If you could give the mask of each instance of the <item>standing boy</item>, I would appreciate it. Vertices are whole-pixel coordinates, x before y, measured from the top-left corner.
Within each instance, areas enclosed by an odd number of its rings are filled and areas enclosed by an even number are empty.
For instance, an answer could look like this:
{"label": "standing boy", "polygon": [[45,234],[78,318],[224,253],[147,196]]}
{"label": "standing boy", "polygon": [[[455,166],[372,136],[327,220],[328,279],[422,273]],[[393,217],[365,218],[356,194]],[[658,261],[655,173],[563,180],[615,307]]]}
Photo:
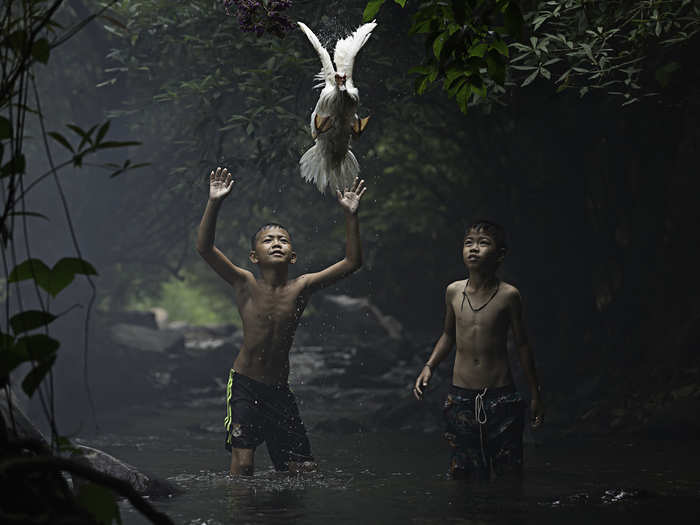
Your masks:
{"label": "standing boy", "polygon": [[298,323],[312,293],[335,282],[360,268],[362,260],[357,213],[360,200],[365,191],[362,181],[355,180],[352,189],[337,193],[339,203],[346,215],[346,253],[342,260],[319,272],[307,274],[288,281],[288,266],[297,262],[289,233],[282,225],[274,223],[265,224],[252,236],[249,260],[259,268],[261,277],[257,280],[252,273],[235,265],[214,246],[216,217],[223,199],[230,193],[234,183],[227,169],[218,168],[211,172],[209,198],[198,232],[197,250],[205,260],[232,288],[243,325],[243,342],[230,374],[227,386],[226,447],[231,453],[231,474],[253,475],[255,448],[265,440],[275,469],[297,471],[315,469],[309,442],[293,395],[288,386],[289,352]]}
{"label": "standing boy", "polygon": [[448,475],[453,478],[482,480],[509,475],[519,478],[522,473],[522,435],[524,427],[524,408],[522,399],[514,386],[506,349],[507,332],[510,328],[530,390],[531,397],[530,410],[532,427],[537,428],[543,421],[543,410],[532,351],[528,343],[523,320],[520,294],[515,287],[499,280],[496,273],[506,254],[505,234],[501,227],[489,221],[480,221],[470,225],[465,234],[462,254],[469,276],[466,280],[453,282],[446,289],[446,314],[443,332],[415,383],[414,396],[421,400],[436,367],[450,352],[456,342],[456,351],[452,382],[443,408],[446,424],[445,436],[452,448]]}

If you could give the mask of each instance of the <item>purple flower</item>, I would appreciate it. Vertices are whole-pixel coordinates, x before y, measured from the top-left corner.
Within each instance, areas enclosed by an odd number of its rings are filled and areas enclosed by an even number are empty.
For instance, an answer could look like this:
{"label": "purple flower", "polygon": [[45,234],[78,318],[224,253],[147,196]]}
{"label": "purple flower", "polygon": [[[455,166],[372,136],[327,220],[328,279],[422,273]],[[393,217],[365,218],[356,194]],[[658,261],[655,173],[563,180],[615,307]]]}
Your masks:
{"label": "purple flower", "polygon": [[245,32],[255,32],[257,36],[261,36],[266,32],[282,38],[294,25],[290,19],[281,13],[292,6],[292,0],[223,0],[224,9],[227,16],[232,16],[232,8],[236,7],[236,13],[241,30]]}

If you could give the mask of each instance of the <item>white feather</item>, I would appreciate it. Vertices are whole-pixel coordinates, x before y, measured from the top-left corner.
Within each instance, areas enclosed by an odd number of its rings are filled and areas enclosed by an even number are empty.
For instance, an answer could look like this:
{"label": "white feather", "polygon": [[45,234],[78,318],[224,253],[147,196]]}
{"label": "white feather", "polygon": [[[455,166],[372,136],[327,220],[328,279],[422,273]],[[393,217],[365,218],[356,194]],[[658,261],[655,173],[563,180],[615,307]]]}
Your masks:
{"label": "white feather", "polygon": [[370,37],[371,33],[377,25],[375,21],[364,24],[359,27],[349,36],[337,42],[335,48],[333,58],[338,74],[347,76],[346,82],[352,80],[353,67],[355,58]]}
{"label": "white feather", "polygon": [[329,53],[321,44],[319,40],[312,30],[303,23],[301,22],[297,22],[300,27],[317,52],[321,61],[322,67],[321,71],[316,75],[316,79],[327,85],[333,83],[335,71]]}

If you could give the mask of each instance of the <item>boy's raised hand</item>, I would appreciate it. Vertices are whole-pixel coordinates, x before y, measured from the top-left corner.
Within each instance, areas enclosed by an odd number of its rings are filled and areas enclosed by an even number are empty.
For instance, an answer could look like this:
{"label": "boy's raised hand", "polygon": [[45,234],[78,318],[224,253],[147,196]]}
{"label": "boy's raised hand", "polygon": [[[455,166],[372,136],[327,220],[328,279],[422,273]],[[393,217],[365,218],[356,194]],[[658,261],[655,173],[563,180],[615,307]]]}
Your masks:
{"label": "boy's raised hand", "polygon": [[209,199],[215,201],[222,200],[231,192],[234,182],[230,173],[224,168],[218,167],[215,172],[212,169],[210,176],[210,186]]}
{"label": "boy's raised hand", "polygon": [[414,395],[416,399],[421,400],[424,394],[424,389],[427,388],[429,382],[432,376],[432,372],[430,367],[426,365],[421,372],[416,380],[413,391]]}
{"label": "boy's raised hand", "polygon": [[354,182],[352,187],[349,191],[346,187],[342,193],[338,189],[337,192],[338,200],[341,206],[350,214],[356,214],[360,200],[367,188],[362,186],[364,185],[364,180],[360,180],[358,176]]}

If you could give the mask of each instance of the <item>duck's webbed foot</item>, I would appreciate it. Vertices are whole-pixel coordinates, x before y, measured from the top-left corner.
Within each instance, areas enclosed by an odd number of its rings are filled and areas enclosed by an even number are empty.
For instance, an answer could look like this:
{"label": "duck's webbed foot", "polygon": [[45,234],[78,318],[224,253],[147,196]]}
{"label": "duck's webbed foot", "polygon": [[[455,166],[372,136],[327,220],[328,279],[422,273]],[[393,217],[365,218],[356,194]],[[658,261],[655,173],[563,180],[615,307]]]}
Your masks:
{"label": "duck's webbed foot", "polygon": [[352,125],[352,130],[355,136],[359,136],[365,129],[370,118],[370,115],[364,118],[360,118],[355,114]]}
{"label": "duck's webbed foot", "polygon": [[317,114],[315,114],[314,121],[315,133],[312,133],[312,138],[315,139],[318,135],[327,131],[332,127],[333,121],[332,117],[329,116],[323,117]]}

